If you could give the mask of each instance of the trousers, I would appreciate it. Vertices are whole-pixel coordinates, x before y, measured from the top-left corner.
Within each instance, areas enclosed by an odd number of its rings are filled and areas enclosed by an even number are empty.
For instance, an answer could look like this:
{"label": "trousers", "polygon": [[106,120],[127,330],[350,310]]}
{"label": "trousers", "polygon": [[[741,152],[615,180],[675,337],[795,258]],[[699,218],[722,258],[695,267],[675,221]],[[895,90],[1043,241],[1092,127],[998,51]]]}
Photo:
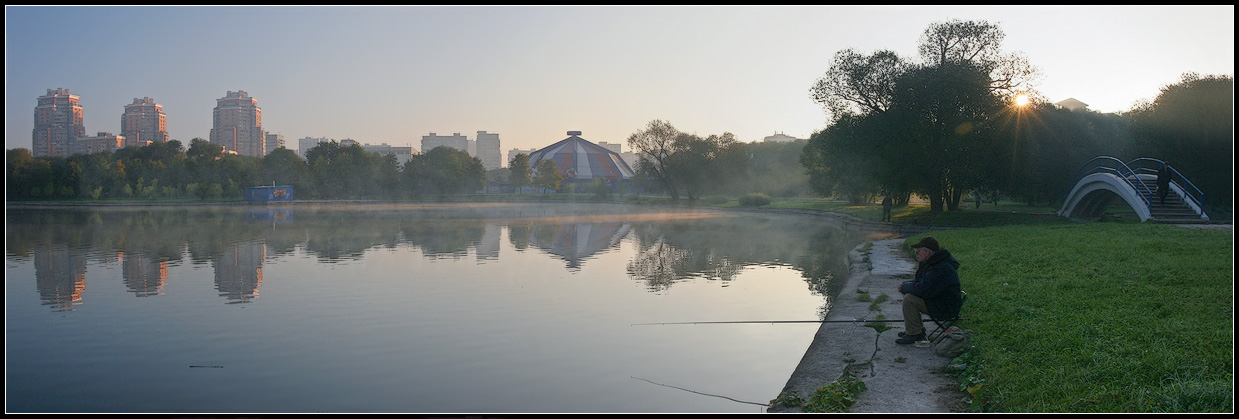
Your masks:
{"label": "trousers", "polygon": [[904,318],[905,332],[906,335],[914,335],[923,334],[925,331],[922,319],[922,313],[929,314],[924,299],[912,294],[908,293],[903,295],[902,306],[902,310]]}

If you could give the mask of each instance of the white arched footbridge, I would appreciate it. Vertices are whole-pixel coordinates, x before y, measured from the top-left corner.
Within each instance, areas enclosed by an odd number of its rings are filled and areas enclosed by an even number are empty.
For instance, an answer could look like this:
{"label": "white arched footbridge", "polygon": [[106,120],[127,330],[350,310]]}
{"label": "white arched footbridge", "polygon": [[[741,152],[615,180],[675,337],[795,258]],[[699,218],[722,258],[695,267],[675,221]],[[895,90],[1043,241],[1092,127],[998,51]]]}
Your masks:
{"label": "white arched footbridge", "polygon": [[1058,214],[1066,217],[1090,220],[1099,219],[1110,205],[1121,201],[1133,209],[1141,221],[1180,222],[1196,222],[1209,220],[1201,208],[1202,193],[1184,177],[1172,168],[1170,190],[1164,202],[1157,196],[1156,181],[1156,171],[1165,163],[1157,159],[1141,158],[1125,163],[1112,157],[1102,156],[1094,159],[1082,168],[1079,180],[1068,195]]}

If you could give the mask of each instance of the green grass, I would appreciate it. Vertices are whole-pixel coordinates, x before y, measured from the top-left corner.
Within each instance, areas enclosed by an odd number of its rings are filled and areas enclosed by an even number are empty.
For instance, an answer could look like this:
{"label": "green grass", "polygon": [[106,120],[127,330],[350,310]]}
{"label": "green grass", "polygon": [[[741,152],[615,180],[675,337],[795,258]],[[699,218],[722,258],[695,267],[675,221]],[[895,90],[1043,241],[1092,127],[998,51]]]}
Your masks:
{"label": "green grass", "polygon": [[849,407],[854,404],[857,396],[866,389],[865,383],[851,373],[850,369],[846,369],[836,381],[818,388],[808,400],[804,400],[794,393],[787,393],[781,394],[770,403],[775,406],[799,407],[806,413],[846,413]]}
{"label": "green grass", "polygon": [[1199,230],[1159,224],[1102,222],[1079,224],[1021,226],[936,231],[932,234],[961,262],[960,279],[969,296],[961,315],[968,319],[961,326],[971,330],[974,349],[962,359],[969,365],[961,377],[961,386],[975,391],[974,408],[981,411],[1021,412],[1233,412],[1233,294],[1233,230]]}

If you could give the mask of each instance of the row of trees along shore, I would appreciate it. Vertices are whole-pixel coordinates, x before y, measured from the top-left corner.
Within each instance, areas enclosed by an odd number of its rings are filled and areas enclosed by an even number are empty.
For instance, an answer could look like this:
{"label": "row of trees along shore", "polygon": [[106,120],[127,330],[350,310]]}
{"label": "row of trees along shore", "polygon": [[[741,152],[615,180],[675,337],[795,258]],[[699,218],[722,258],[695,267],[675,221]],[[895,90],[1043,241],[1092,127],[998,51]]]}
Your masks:
{"label": "row of trees along shore", "polygon": [[[743,143],[728,132],[703,136],[678,131],[670,122],[655,119],[629,136],[628,145],[640,155],[636,182],[644,192],[665,194],[676,200],[760,193],[775,197],[831,196],[867,204],[890,195],[899,206],[918,196],[930,201],[931,211],[958,210],[965,194],[990,200],[1001,196],[1031,204],[1060,204],[1076,180],[1080,167],[1096,156],[1111,156],[1127,161],[1143,156],[1168,161],[1203,191],[1207,207],[1228,206],[1233,198],[1233,76],[1184,73],[1179,81],[1164,86],[1156,98],[1135,104],[1129,111],[1113,114],[1056,108],[1033,89],[1040,72],[1020,54],[1001,51],[1004,33],[997,25],[982,21],[953,21],[930,24],[918,42],[919,59],[904,58],[886,49],[867,54],[848,49],[836,53],[828,70],[809,89],[810,97],[824,108],[829,124],[806,140],[784,143]],[[239,199],[243,187],[274,184],[293,185],[299,199],[394,198],[489,191],[488,185],[533,186],[551,191],[564,186],[550,159],[531,169],[527,155],[518,155],[507,168],[487,172],[477,158],[446,146],[415,155],[402,166],[394,157],[365,152],[360,146],[323,143],[305,152],[306,159],[283,147],[261,158],[224,154],[219,146],[195,137],[185,150],[179,141],[66,157],[32,157],[28,149],[7,150],[6,200],[163,199],[168,198]],[[1014,105],[1016,97],[1028,98],[1027,104]]]}

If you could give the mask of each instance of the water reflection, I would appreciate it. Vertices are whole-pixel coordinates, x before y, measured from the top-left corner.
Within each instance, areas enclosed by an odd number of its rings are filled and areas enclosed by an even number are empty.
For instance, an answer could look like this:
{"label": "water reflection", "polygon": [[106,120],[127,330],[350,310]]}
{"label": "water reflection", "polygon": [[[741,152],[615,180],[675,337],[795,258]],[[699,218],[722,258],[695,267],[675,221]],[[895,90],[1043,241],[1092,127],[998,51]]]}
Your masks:
{"label": "water reflection", "polygon": [[263,264],[266,258],[267,247],[264,241],[240,242],[227,248],[224,253],[220,254],[213,263],[215,284],[220,296],[226,298],[230,304],[239,303],[247,303],[259,296],[259,288],[263,279]]}
{"label": "water reflection", "polygon": [[76,304],[80,304],[85,285],[86,260],[80,252],[73,251],[63,245],[38,248],[33,252],[36,275],[36,285],[43,304],[52,306],[59,311],[71,311]]}
{"label": "water reflection", "polygon": [[721,286],[727,286],[746,266],[789,265],[799,270],[813,292],[822,295],[832,295],[843,283],[832,279],[847,272],[844,256],[853,244],[842,227],[824,223],[814,218],[774,217],[752,217],[741,222],[726,218],[709,218],[642,224],[634,230],[639,253],[627,265],[628,274],[635,280],[642,281],[649,290],[656,292],[666,290],[678,281],[696,278],[718,281]]}
{"label": "water reflection", "polygon": [[135,252],[127,254],[122,251],[117,253],[117,258],[121,260],[122,274],[126,288],[137,297],[143,297],[161,295],[168,278],[168,261],[164,258],[156,258],[145,255],[141,252]]}
{"label": "water reflection", "polygon": [[120,263],[125,289],[139,298],[166,294],[169,268],[186,259],[195,265],[209,265],[214,271],[215,288],[227,304],[251,302],[259,297],[266,263],[302,253],[325,263],[361,260],[370,249],[406,247],[418,249],[423,257],[461,259],[471,254],[480,262],[498,259],[504,234],[517,252],[535,250],[563,261],[569,271],[579,270],[590,260],[631,240],[637,250],[626,265],[627,275],[653,293],[664,292],[678,282],[699,277],[728,287],[747,266],[791,266],[801,273],[812,293],[831,296],[841,284],[831,279],[847,273],[843,256],[856,241],[841,227],[812,218],[745,215],[744,222],[737,222],[734,214],[703,211],[671,211],[609,206],[571,207],[529,204],[497,204],[493,205],[366,205],[344,206],[310,205],[270,208],[243,207],[81,208],[19,209],[7,211],[7,252],[11,259],[34,257],[35,279],[43,303],[66,311],[83,302],[88,254],[104,254],[103,264]]}

